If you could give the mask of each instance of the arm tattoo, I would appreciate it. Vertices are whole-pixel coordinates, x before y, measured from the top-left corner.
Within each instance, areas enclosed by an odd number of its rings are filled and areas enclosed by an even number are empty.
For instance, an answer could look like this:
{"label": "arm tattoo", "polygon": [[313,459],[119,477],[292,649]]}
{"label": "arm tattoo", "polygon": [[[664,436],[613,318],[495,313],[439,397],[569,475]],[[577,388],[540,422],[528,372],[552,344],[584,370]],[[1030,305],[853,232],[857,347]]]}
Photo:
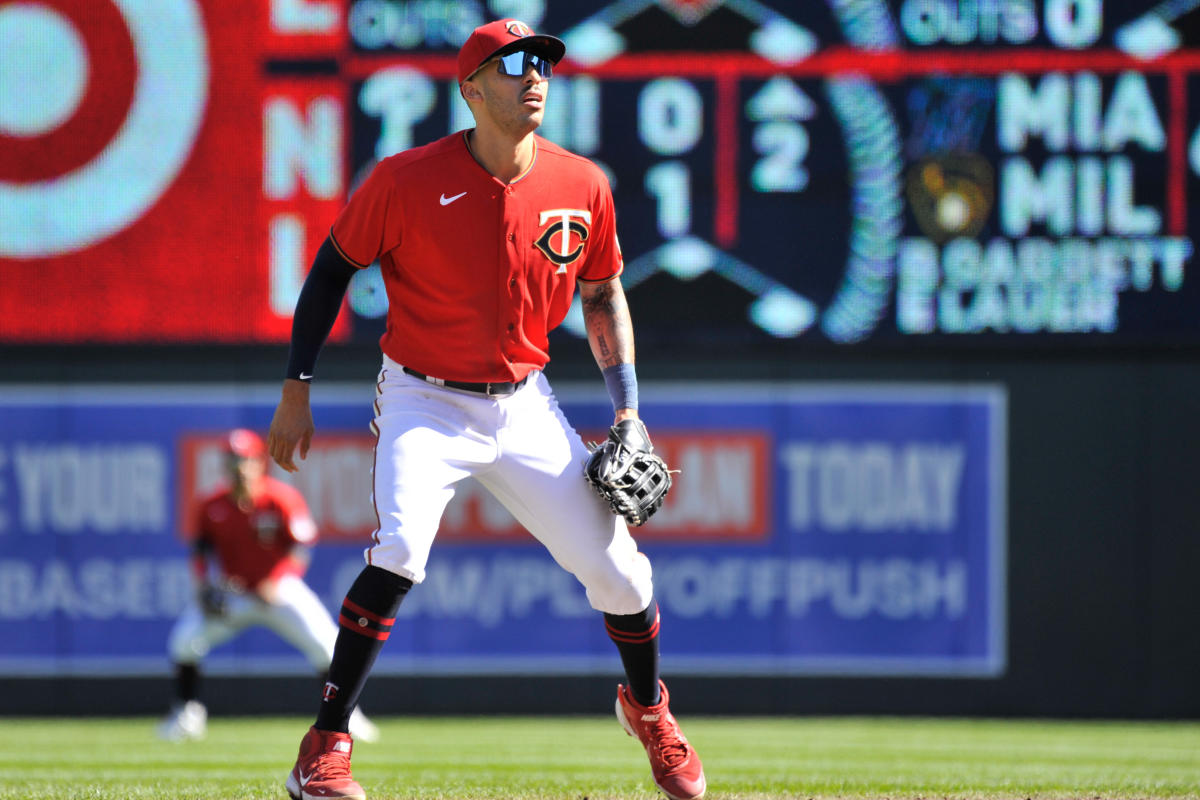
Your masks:
{"label": "arm tattoo", "polygon": [[614,291],[614,282],[600,285],[581,297],[585,320],[594,355],[601,369],[618,364],[634,362],[634,342],[632,325],[624,292]]}
{"label": "arm tattoo", "polygon": [[603,284],[596,287],[594,291],[580,297],[587,317],[595,313],[606,313],[611,315],[614,309],[612,285]]}

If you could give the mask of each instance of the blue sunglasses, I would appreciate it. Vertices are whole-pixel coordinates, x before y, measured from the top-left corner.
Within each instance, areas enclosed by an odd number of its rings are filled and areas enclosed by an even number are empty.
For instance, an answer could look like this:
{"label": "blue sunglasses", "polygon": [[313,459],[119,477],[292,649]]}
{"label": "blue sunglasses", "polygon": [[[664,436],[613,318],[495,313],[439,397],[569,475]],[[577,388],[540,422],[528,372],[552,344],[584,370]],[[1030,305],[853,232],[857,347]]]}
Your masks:
{"label": "blue sunglasses", "polygon": [[553,68],[552,62],[540,55],[527,51],[520,50],[497,57],[499,74],[517,77],[522,77],[531,65],[541,77],[547,79],[552,78]]}

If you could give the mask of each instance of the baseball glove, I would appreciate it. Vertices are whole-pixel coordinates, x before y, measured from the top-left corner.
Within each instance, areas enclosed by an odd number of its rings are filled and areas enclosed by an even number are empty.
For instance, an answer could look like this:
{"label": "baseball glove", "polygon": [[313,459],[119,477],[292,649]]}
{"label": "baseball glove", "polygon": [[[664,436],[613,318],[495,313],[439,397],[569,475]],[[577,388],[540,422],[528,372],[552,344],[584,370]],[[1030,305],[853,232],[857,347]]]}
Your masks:
{"label": "baseball glove", "polygon": [[222,588],[211,583],[207,583],[198,589],[198,596],[201,609],[205,617],[222,617],[228,612],[228,593]]}
{"label": "baseball glove", "polygon": [[589,443],[591,452],[585,464],[584,475],[587,481],[610,506],[614,513],[625,518],[629,525],[639,526],[646,522],[661,506],[672,484],[671,474],[664,460],[654,453],[644,424],[639,419],[627,419],[610,428],[607,439],[601,443]]}

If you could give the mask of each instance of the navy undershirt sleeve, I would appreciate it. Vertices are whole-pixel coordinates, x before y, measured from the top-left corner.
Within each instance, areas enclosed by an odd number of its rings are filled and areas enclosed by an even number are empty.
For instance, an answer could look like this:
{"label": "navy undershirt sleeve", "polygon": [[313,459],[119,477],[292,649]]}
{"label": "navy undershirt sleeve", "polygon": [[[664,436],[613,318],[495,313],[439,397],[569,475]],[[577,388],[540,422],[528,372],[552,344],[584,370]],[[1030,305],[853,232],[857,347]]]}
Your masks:
{"label": "navy undershirt sleeve", "polygon": [[318,355],[337,317],[349,282],[358,269],[341,256],[328,236],[318,251],[300,294],[294,313],[289,356],[286,377],[304,381],[311,381]]}

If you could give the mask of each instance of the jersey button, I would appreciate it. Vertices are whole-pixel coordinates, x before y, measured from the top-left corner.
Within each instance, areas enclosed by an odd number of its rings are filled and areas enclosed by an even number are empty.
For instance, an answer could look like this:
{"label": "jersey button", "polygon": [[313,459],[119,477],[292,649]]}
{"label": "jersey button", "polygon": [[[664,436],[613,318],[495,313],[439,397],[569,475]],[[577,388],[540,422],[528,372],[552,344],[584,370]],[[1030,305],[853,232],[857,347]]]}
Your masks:
{"label": "jersey button", "polygon": [[509,323],[507,327],[507,331],[512,332],[514,329],[514,324],[510,323]]}
{"label": "jersey button", "polygon": [[515,240],[515,234],[511,232],[507,234],[507,238],[510,242]]}
{"label": "jersey button", "polygon": [[516,287],[517,283],[517,281],[515,278],[511,278],[509,283],[510,287]]}

